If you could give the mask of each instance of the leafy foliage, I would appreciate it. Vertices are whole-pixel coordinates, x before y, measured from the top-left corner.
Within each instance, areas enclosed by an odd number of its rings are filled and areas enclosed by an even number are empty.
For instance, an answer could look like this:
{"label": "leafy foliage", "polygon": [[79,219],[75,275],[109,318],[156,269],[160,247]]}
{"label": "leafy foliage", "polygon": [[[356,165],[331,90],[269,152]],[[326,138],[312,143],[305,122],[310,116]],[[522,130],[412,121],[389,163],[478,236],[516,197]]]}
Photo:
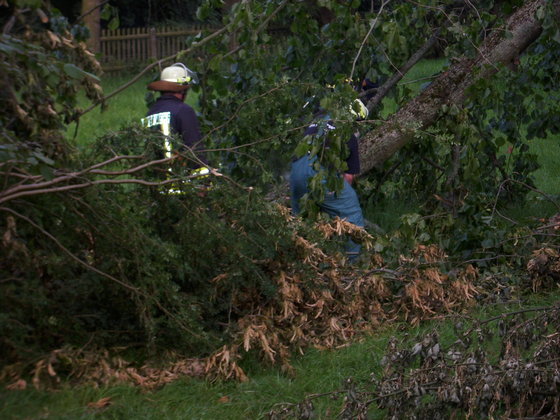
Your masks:
{"label": "leafy foliage", "polygon": [[[10,217],[9,240],[4,241],[4,249],[11,258],[1,267],[5,273],[16,273],[11,281],[3,286],[4,329],[7,333],[17,318],[20,332],[27,331],[16,342],[3,346],[7,357],[14,357],[16,349],[23,345],[31,347],[41,330],[41,345],[57,346],[61,344],[60,337],[73,337],[75,343],[84,342],[94,333],[97,343],[108,345],[138,340],[153,347],[173,345],[187,353],[213,351],[228,334],[216,327],[238,315],[232,299],[239,291],[254,290],[267,299],[274,299],[276,287],[271,279],[271,264],[292,264],[301,259],[293,245],[295,229],[286,229],[285,221],[274,207],[255,194],[239,194],[239,187],[216,181],[210,190],[203,190],[195,183],[184,185],[184,194],[174,195],[159,187],[148,188],[114,184],[93,186],[80,194],[61,195],[57,201],[50,199],[27,201],[31,211],[24,216],[16,212]],[[102,149],[118,152],[117,144],[130,153],[128,140],[132,138],[137,149],[143,134],[148,144],[155,134],[132,130],[100,139],[95,151]],[[162,176],[167,170],[155,168],[145,179]],[[27,299],[31,290],[41,305]],[[31,217],[35,222],[31,225],[24,223]],[[223,279],[217,283],[211,283],[214,278]],[[61,249],[65,251],[66,259],[60,255]],[[95,158],[102,156],[96,151]]]}
{"label": "leafy foliage", "polygon": [[[274,300],[276,286],[270,276],[275,264],[302,265],[292,243],[298,231],[322,243],[319,235],[304,225],[287,228],[285,220],[274,206],[266,202],[258,192],[240,188],[235,182],[215,181],[211,188],[189,181],[182,164],[191,157],[181,149],[173,159],[161,159],[162,136],[133,127],[122,132],[110,134],[91,146],[88,154],[77,154],[63,139],[64,124],[77,114],[77,92],[84,88],[94,102],[101,98],[97,78],[90,72],[99,70],[98,64],[80,41],[81,31],[72,29],[65,19],[55,14],[49,16],[36,5],[20,13],[14,3],[14,18],[8,22],[13,36],[2,35],[2,50],[7,112],[2,115],[2,135],[7,141],[2,147],[2,254],[8,256],[0,264],[3,279],[0,325],[2,332],[2,360],[17,361],[24,354],[34,354],[66,345],[110,346],[137,343],[153,351],[165,347],[180,349],[184,353],[208,354],[217,349],[230,336],[229,324],[242,314],[233,307],[233,297],[247,289]],[[182,195],[169,194],[167,184],[181,184]],[[211,281],[225,274],[228,278],[216,283]],[[168,179],[170,168],[174,178]]]}

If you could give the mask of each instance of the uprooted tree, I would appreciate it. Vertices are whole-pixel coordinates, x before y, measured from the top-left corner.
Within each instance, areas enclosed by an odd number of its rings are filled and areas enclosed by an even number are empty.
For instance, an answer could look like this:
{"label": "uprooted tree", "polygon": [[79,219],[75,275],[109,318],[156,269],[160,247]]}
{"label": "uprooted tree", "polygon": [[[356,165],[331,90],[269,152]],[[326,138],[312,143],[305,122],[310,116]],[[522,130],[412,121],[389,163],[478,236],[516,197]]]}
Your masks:
{"label": "uprooted tree", "polygon": [[[213,167],[213,186],[203,192],[181,172],[183,160],[194,159],[189,150],[178,149],[174,158],[161,158],[161,136],[134,126],[92,140],[87,152],[74,150],[63,134],[67,124],[87,112],[78,108],[77,93],[83,89],[94,106],[105,106],[116,92],[103,96],[98,82],[99,65],[84,43],[86,32],[41,2],[13,1],[3,5],[0,77],[2,146],[0,150],[2,255],[1,312],[2,359],[13,361],[55,349],[48,359],[34,365],[37,382],[46,373],[71,371],[72,350],[63,346],[110,346],[137,343],[151,350],[163,348],[189,355],[207,356],[201,371],[243,378],[234,354],[256,348],[265,359],[288,366],[289,350],[333,346],[399,312],[414,323],[434,313],[472,302],[479,289],[473,287],[489,254],[507,269],[525,266],[525,257],[545,238],[550,226],[538,230],[522,227],[504,229],[495,218],[499,197],[515,196],[531,186],[530,173],[534,166],[525,139],[559,132],[558,104],[543,93],[558,88],[558,1],[507,2],[500,4],[447,1],[421,6],[413,2],[375,2],[373,10],[357,2],[237,2],[225,14],[217,1],[206,1],[199,10],[200,19],[221,19],[222,30],[186,39],[186,50],[147,67],[138,77],[172,60],[182,60],[199,73],[201,118]],[[314,228],[289,217],[285,208],[263,199],[285,169],[313,110],[303,104],[315,101],[337,121],[336,143],[352,131],[361,130],[364,174],[361,191],[365,201],[397,193],[431,198],[424,211],[444,210],[428,224],[421,214],[406,215],[397,234],[376,237],[368,274],[343,268],[327,238],[344,231],[371,242],[367,234],[337,221]],[[426,53],[449,61],[419,95],[395,82]],[[349,118],[348,103],[359,94],[346,79],[368,78],[378,84],[370,119],[357,124]],[[319,153],[331,169],[343,169],[342,157],[311,143],[298,151]],[[182,182],[184,195],[166,195],[166,185]],[[383,96],[396,102],[397,112],[384,121],[389,105],[381,105]],[[25,369],[25,363],[5,371],[10,377]],[[364,300],[349,299],[355,292]]]}
{"label": "uprooted tree", "polygon": [[[545,13],[550,13],[549,18],[558,21],[560,10],[560,2],[550,2],[547,12],[542,12],[546,2],[540,1],[528,1],[501,24],[491,30],[477,47],[472,56],[459,57],[418,96],[404,105],[377,129],[369,132],[362,138],[360,151],[363,163],[363,172],[367,172],[372,168],[380,166],[399,149],[412,139],[418,130],[423,130],[432,125],[441,114],[444,107],[461,106],[470,100],[477,101],[476,97],[469,98],[468,89],[481,79],[488,79],[502,68],[519,70],[515,64],[528,47],[536,41],[543,31],[543,21],[537,17],[537,11],[541,10],[541,16]],[[373,98],[371,106],[378,102],[379,98]],[[390,80],[393,85],[398,78]]]}

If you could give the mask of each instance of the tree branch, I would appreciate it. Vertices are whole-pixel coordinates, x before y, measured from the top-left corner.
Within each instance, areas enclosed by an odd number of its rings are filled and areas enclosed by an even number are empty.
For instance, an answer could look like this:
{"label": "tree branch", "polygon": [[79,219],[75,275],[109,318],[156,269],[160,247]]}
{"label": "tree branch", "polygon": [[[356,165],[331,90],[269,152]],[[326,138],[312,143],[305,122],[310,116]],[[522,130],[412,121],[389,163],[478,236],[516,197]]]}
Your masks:
{"label": "tree branch", "polygon": [[[3,190],[0,194],[0,204],[10,200],[10,196],[19,192],[50,187],[50,186],[58,184],[65,181],[69,181],[80,177],[87,173],[90,173],[96,169],[102,167],[120,160],[131,159],[138,159],[143,156],[116,156],[106,161],[101,162],[83,170],[59,176],[51,180],[43,182],[37,182],[30,184],[20,184],[14,187]],[[173,158],[167,158],[149,162],[147,164],[141,165],[145,167],[163,163],[165,163]],[[35,180],[40,179],[36,176],[30,176],[28,180]],[[127,172],[123,172],[116,175],[123,175]]]}
{"label": "tree branch", "polygon": [[[543,29],[541,23],[536,17],[536,10],[543,5],[544,0],[534,0],[526,2],[507,21],[508,37],[503,30],[495,30],[478,49],[479,55],[473,58],[465,57],[461,58],[445,72],[440,74],[430,85],[430,86],[388,118],[385,124],[361,137],[359,146],[363,174],[374,168],[378,168],[392,155],[411,140],[418,131],[427,128],[435,122],[443,105],[460,105],[465,101],[468,88],[480,79],[486,79],[496,73],[499,64],[506,64],[523,52],[532,43],[538,38]],[[560,0],[553,0],[555,6]]]}
{"label": "tree branch", "polygon": [[106,4],[109,3],[110,0],[104,0],[104,1],[95,6],[81,15],[76,19],[76,22],[78,22],[82,20],[83,18],[87,16],[93,12],[97,9],[100,8]]}
{"label": "tree branch", "polygon": [[371,34],[374,28],[377,23],[378,19],[382,12],[384,8],[389,2],[391,0],[384,0],[381,5],[379,10],[374,20],[371,22],[370,27],[360,46],[355,58],[354,58],[350,75],[350,80],[352,80],[357,62],[360,56],[365,43]]}
{"label": "tree branch", "polygon": [[[440,30],[441,29],[437,29],[419,50],[416,51],[402,67],[391,76],[381,87],[377,89],[376,95],[367,102],[367,107],[370,112],[380,104],[382,100],[388,93],[418,61],[424,57],[427,52],[431,49],[437,40]],[[359,96],[365,96],[368,92],[364,92]]]}

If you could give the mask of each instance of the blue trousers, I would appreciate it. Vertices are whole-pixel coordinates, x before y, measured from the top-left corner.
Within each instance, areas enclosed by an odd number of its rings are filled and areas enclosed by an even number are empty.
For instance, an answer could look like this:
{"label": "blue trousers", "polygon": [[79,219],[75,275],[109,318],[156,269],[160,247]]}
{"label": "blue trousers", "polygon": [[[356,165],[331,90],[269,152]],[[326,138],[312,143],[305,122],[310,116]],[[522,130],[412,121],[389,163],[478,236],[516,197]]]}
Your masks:
{"label": "blue trousers", "polygon": [[[355,191],[348,182],[344,181],[343,189],[337,193],[329,191],[325,194],[324,201],[319,204],[320,209],[331,216],[337,216],[355,225],[362,227],[364,226],[364,219],[357,195]],[[292,212],[297,215],[300,212],[299,201],[303,195],[308,192],[307,180],[312,177],[317,173],[312,166],[317,157],[310,158],[305,155],[291,164],[290,185]],[[350,261],[354,259],[358,256],[361,246],[349,240],[345,246],[345,250]]]}

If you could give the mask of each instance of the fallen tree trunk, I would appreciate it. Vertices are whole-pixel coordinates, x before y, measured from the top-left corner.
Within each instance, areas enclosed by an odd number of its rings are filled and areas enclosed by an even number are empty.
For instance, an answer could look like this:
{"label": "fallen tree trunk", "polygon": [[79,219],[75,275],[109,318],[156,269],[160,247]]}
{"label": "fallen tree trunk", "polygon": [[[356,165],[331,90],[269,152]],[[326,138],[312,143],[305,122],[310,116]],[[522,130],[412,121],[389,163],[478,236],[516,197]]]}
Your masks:
{"label": "fallen tree trunk", "polygon": [[[541,23],[536,17],[536,10],[546,2],[543,0],[528,1],[507,20],[505,31],[503,27],[493,32],[478,49],[478,55],[473,58],[463,57],[433,81],[431,85],[387,119],[383,125],[365,134],[360,141],[360,150],[362,174],[379,167],[392,155],[411,140],[416,132],[427,128],[436,121],[440,111],[444,105],[461,104],[465,101],[467,89],[481,78],[488,78],[498,71],[498,65],[509,65],[538,38],[542,31]],[[555,0],[553,5],[560,8],[560,0]]]}

